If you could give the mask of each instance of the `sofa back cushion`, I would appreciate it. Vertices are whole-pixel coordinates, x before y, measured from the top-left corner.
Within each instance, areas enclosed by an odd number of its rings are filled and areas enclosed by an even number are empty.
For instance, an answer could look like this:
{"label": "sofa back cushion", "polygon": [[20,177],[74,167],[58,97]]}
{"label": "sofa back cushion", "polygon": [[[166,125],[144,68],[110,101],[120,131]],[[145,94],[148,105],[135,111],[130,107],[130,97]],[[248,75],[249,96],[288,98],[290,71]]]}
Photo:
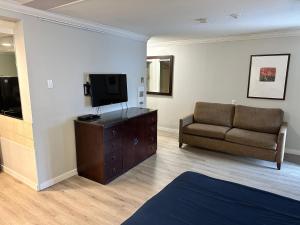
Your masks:
{"label": "sofa back cushion", "polygon": [[195,122],[200,123],[215,125],[223,126],[232,127],[233,123],[234,111],[235,106],[231,104],[208,103],[206,103],[208,102],[197,102],[195,108],[194,114],[194,118]]}
{"label": "sofa back cushion", "polygon": [[237,105],[235,109],[235,114],[234,119],[233,126],[237,128],[266,133],[277,134],[283,121],[284,112],[280,109],[270,108],[262,108],[252,107]]}

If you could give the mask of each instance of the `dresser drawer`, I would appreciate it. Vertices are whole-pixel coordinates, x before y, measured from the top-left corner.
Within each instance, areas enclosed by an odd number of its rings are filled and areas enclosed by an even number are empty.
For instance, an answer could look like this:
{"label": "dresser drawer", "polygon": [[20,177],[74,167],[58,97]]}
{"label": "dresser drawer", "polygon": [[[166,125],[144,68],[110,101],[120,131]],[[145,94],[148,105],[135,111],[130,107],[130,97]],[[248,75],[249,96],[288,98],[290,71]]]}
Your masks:
{"label": "dresser drawer", "polygon": [[157,126],[156,124],[152,124],[145,128],[145,133],[146,137],[149,136],[155,137],[156,139],[157,135]]}
{"label": "dresser drawer", "polygon": [[112,162],[109,164],[105,165],[105,175],[106,181],[110,181],[113,177],[114,178],[119,175],[123,172],[123,165],[122,158],[118,158],[114,159],[111,158]]}
{"label": "dresser drawer", "polygon": [[121,160],[122,163],[122,151],[120,150],[112,152],[109,152],[111,153],[105,155],[104,158],[105,156],[105,166],[108,166],[118,164],[119,164]]}
{"label": "dresser drawer", "polygon": [[150,131],[148,132],[155,133],[157,132],[157,125],[155,124],[150,126],[149,126],[148,130]]}
{"label": "dresser drawer", "polygon": [[104,131],[104,141],[107,141],[111,139],[116,139],[121,138],[122,135],[121,132],[122,131],[121,126],[112,126],[114,127],[106,128]]}
{"label": "dresser drawer", "polygon": [[146,137],[147,144],[148,142],[150,145],[158,143],[157,142],[157,140],[154,136],[150,135]]}
{"label": "dresser drawer", "polygon": [[146,120],[147,125],[156,124],[157,122],[157,116],[156,111],[155,113],[151,113],[145,116],[145,122]]}
{"label": "dresser drawer", "polygon": [[105,155],[110,154],[114,152],[116,152],[121,151],[122,147],[122,142],[121,138],[117,138],[115,139],[111,139],[107,141],[105,141],[104,146],[104,151]]}

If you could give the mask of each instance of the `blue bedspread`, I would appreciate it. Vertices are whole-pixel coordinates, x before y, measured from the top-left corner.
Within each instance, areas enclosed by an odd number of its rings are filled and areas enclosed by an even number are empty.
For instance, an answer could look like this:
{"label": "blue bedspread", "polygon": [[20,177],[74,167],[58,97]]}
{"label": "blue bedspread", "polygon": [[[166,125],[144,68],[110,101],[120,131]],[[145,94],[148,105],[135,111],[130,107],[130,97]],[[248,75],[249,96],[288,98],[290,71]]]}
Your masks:
{"label": "blue bedspread", "polygon": [[178,177],[159,193],[147,202],[131,217],[122,225],[300,225],[300,202],[284,197],[267,192],[245,186],[225,181],[215,179],[193,172],[185,172]]}

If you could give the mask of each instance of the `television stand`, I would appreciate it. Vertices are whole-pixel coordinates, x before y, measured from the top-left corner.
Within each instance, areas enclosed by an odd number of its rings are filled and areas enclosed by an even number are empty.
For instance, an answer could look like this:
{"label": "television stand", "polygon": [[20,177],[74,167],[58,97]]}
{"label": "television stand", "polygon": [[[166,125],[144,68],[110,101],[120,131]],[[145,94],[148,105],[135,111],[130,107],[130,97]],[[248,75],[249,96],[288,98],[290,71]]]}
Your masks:
{"label": "television stand", "polygon": [[79,175],[102,184],[106,184],[156,153],[157,145],[157,110],[141,108],[130,108],[102,114],[98,120],[90,121],[83,121],[75,120],[76,151],[77,157],[77,167]]}

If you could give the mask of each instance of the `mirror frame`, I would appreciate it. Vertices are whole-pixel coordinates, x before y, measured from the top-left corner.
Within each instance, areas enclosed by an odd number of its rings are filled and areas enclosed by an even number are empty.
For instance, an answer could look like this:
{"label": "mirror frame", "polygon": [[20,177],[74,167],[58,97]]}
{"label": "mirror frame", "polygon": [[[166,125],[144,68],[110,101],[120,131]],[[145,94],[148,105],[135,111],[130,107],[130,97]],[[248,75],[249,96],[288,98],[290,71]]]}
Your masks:
{"label": "mirror frame", "polygon": [[173,90],[173,81],[174,65],[174,56],[172,55],[166,55],[164,56],[147,56],[147,60],[150,59],[169,59],[170,61],[170,85],[169,92],[151,92],[147,90],[147,94],[152,95],[157,95],[172,96]]}

